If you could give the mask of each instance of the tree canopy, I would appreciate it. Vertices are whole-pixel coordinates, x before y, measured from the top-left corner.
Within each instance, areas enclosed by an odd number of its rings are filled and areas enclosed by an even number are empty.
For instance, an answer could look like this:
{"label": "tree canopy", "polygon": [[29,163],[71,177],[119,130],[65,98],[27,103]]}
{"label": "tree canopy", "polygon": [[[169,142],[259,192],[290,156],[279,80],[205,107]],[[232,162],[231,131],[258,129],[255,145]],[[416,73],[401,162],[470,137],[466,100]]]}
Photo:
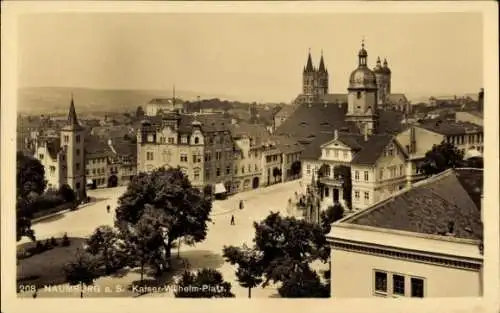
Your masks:
{"label": "tree canopy", "polygon": [[76,253],[75,259],[64,267],[64,271],[67,279],[70,285],[80,285],[81,289],[81,297],[83,297],[83,285],[92,285],[95,279],[98,277],[97,264],[87,253],[79,249]]}
{"label": "tree canopy", "polygon": [[163,227],[168,235],[164,243],[167,260],[170,264],[170,250],[172,246],[172,242],[181,237],[189,236],[195,242],[199,242],[205,239],[207,234],[207,222],[210,222],[211,201],[197,189],[193,188],[187,177],[177,168],[161,168],[149,173],[140,173],[130,182],[125,192],[119,199],[119,205],[116,211],[116,226],[123,231],[129,229],[137,231],[138,223],[147,207],[150,207],[151,224]]}
{"label": "tree canopy", "polygon": [[182,298],[217,298],[234,297],[234,295],[231,291],[231,283],[224,281],[222,274],[218,270],[205,268],[193,273],[186,271],[184,272],[177,285],[178,288],[175,293],[175,297]]}
{"label": "tree canopy", "polygon": [[460,167],[463,162],[463,154],[455,145],[443,141],[441,144],[433,146],[431,150],[426,153],[423,163],[418,168],[427,176],[435,175],[444,171],[451,168]]}
{"label": "tree canopy", "polygon": [[251,289],[260,285],[263,281],[262,276],[263,272],[262,263],[262,253],[256,249],[252,249],[244,245],[241,247],[225,246],[223,249],[223,256],[229,263],[233,265],[237,264],[236,276],[241,286],[248,289],[248,297],[251,298]]}
{"label": "tree canopy", "polygon": [[43,193],[46,187],[47,183],[45,179],[45,171],[43,166],[40,161],[19,151],[17,154],[17,196],[20,197],[25,198],[32,193],[39,195]]}
{"label": "tree canopy", "polygon": [[318,298],[327,298],[331,295],[327,284],[322,284],[322,283],[318,274],[307,266],[298,266],[296,270],[292,271],[289,279],[283,282],[282,286],[278,288],[279,295],[286,298],[309,298],[313,297]]}
{"label": "tree canopy", "polygon": [[326,239],[320,226],[290,217],[283,217],[278,213],[271,212],[269,216],[259,223],[254,222],[254,226],[256,231],[254,240],[256,249],[262,253],[262,260],[263,272],[265,277],[264,286],[271,281],[276,282],[283,282],[290,279],[291,275],[296,268],[306,266],[311,262],[318,259],[325,261],[330,257],[325,251]]}
{"label": "tree canopy", "polygon": [[320,218],[321,226],[322,227],[325,234],[325,235],[329,233],[331,229],[331,224],[342,218],[344,215],[344,210],[342,206],[337,203],[332,206],[329,206],[326,210],[321,212],[320,214]]}
{"label": "tree canopy", "polygon": [[125,253],[124,248],[120,240],[116,231],[112,227],[105,225],[96,228],[93,234],[86,240],[86,251],[92,255],[97,257],[100,264],[104,265],[107,274],[108,274],[124,266]]}

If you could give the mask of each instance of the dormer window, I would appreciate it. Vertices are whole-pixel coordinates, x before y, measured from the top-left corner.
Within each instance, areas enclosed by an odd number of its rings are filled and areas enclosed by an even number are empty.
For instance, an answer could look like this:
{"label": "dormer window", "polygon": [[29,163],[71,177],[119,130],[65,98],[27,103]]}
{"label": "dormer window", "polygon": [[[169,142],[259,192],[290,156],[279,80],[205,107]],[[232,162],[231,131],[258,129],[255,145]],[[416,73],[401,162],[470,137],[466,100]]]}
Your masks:
{"label": "dormer window", "polygon": [[194,143],[197,144],[199,144],[199,137],[195,137],[194,139]]}
{"label": "dormer window", "polygon": [[181,143],[183,144],[187,144],[187,140],[188,142],[187,137],[188,136],[182,136],[181,139]]}

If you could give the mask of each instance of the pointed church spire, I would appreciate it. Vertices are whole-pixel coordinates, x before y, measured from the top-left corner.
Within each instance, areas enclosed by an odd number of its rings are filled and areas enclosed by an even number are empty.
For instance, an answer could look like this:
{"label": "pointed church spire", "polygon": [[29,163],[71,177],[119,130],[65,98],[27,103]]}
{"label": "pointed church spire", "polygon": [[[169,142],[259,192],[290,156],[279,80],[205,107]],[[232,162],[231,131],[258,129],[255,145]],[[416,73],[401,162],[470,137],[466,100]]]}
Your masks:
{"label": "pointed church spire", "polygon": [[73,94],[71,94],[71,99],[69,112],[68,117],[68,125],[71,126],[79,125],[78,122],[78,121],[75,108]]}
{"label": "pointed church spire", "polygon": [[308,60],[307,61],[306,68],[306,72],[313,72],[314,70],[312,62],[311,52],[309,48]]}
{"label": "pointed church spire", "polygon": [[82,128],[79,123],[78,120],[75,107],[74,102],[73,94],[71,94],[71,99],[69,111],[68,116],[68,122],[66,126],[63,128],[66,130],[79,130]]}
{"label": "pointed church spire", "polygon": [[324,72],[322,73],[326,72],[326,67],[325,69],[323,54],[323,50],[321,50],[321,56],[319,68],[319,72]]}

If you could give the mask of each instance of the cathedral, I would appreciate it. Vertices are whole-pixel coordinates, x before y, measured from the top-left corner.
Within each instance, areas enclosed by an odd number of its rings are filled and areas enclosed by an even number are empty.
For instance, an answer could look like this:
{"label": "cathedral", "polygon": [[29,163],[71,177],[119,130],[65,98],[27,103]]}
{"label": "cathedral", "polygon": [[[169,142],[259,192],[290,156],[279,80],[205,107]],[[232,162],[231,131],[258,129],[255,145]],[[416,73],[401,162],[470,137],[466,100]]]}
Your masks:
{"label": "cathedral", "polygon": [[[329,75],[322,52],[318,68],[315,67],[312,60],[311,52],[309,52],[306,65],[303,69],[302,82],[302,92],[295,100],[296,103],[339,103],[347,103],[347,94],[335,94],[329,93]],[[374,83],[376,86],[376,101],[377,105],[380,109],[384,109],[402,111],[409,113],[409,104],[404,94],[395,94],[391,93],[391,71],[388,65],[387,57],[382,61],[379,56],[376,62],[376,66],[370,70],[367,63],[362,64],[363,69],[358,72],[368,71],[374,74]],[[363,42],[361,51],[366,54],[363,60],[366,63],[367,55]]]}

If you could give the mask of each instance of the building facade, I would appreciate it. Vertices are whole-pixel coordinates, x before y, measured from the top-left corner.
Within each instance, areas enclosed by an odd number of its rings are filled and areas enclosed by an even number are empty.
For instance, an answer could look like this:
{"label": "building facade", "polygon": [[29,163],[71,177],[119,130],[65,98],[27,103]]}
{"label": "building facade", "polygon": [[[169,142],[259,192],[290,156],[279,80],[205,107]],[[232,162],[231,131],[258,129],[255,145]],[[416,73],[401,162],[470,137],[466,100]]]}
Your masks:
{"label": "building facade", "polygon": [[446,171],[416,184],[410,189],[406,189],[371,207],[344,218],[333,224],[331,231],[327,238],[331,245],[331,275],[336,278],[331,281],[331,296],[337,298],[383,297],[389,298],[412,297],[416,298],[439,297],[482,297],[483,269],[482,242],[483,232],[481,214],[482,170],[470,169],[455,169]]}

